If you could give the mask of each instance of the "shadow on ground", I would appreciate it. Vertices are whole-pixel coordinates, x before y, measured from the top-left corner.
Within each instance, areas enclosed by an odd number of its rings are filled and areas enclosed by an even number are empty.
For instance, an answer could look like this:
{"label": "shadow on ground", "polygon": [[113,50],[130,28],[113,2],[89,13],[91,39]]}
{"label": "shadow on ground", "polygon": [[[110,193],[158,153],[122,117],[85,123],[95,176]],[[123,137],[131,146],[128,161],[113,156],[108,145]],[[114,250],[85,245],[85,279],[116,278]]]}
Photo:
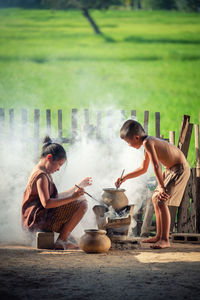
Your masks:
{"label": "shadow on ground", "polygon": [[200,278],[200,246],[183,246],[178,244],[169,249],[161,250],[151,250],[148,248],[139,247],[128,251],[111,251],[107,254],[87,254],[81,251],[66,251],[38,250],[28,247],[0,247],[0,281],[1,279],[0,291],[1,299],[89,299],[93,300],[118,299],[155,299],[199,299],[200,291],[200,287],[198,283]]}

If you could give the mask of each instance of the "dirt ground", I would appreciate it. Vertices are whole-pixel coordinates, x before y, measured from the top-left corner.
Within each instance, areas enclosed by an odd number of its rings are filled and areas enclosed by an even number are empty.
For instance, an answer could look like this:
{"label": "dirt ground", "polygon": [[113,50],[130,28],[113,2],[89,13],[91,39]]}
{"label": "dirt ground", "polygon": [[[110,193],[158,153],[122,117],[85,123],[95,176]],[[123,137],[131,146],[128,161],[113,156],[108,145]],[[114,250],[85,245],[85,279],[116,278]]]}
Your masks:
{"label": "dirt ground", "polygon": [[0,245],[0,299],[38,299],[73,299],[77,300],[92,299],[98,300],[115,299],[136,299],[200,299],[200,245],[174,243],[171,248],[160,250],[151,250],[147,244],[136,245],[134,249],[130,250],[111,250],[106,254],[86,254],[80,250],[72,251],[39,250],[31,247],[19,246]]}

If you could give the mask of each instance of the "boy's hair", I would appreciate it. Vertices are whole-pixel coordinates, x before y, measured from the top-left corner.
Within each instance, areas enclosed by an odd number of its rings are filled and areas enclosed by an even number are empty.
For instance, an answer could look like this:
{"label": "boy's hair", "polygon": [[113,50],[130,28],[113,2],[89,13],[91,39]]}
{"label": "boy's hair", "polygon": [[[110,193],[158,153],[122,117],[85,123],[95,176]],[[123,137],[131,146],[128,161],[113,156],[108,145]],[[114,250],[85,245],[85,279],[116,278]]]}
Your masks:
{"label": "boy's hair", "polygon": [[123,125],[120,130],[120,136],[122,139],[129,138],[134,138],[132,137],[136,135],[140,136],[144,136],[145,135],[145,131],[144,129],[139,122],[129,119],[131,120],[127,120]]}
{"label": "boy's hair", "polygon": [[53,160],[57,160],[66,159],[67,158],[65,148],[64,150],[63,146],[57,143],[53,143],[50,137],[48,136],[46,136],[43,141],[43,144],[41,152],[41,158],[46,157],[49,153],[50,155],[51,153]]}

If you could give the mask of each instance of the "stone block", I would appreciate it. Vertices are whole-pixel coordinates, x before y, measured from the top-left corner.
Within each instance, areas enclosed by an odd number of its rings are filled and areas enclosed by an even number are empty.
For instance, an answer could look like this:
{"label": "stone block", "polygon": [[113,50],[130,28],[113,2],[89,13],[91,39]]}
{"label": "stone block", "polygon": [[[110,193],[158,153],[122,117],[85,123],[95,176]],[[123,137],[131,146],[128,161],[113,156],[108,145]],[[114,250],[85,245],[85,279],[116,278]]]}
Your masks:
{"label": "stone block", "polygon": [[54,247],[54,232],[37,232],[36,235],[36,248],[39,249],[53,249]]}

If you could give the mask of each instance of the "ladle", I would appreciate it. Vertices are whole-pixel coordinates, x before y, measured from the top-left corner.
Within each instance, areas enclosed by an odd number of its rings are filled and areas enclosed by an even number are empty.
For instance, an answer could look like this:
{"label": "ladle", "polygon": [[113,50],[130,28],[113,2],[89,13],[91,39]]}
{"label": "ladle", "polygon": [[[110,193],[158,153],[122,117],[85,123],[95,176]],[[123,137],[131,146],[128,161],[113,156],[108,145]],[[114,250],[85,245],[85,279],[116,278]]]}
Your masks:
{"label": "ladle", "polygon": [[[121,183],[123,175],[125,171],[125,169],[123,169],[120,179],[119,184]],[[120,186],[117,186],[117,190],[119,187]]]}
{"label": "ladle", "polygon": [[[91,195],[85,191],[83,192],[86,194],[94,200],[98,202],[99,203],[101,202],[99,201]],[[76,187],[80,189],[82,187],[79,187],[79,186],[75,184]]]}

